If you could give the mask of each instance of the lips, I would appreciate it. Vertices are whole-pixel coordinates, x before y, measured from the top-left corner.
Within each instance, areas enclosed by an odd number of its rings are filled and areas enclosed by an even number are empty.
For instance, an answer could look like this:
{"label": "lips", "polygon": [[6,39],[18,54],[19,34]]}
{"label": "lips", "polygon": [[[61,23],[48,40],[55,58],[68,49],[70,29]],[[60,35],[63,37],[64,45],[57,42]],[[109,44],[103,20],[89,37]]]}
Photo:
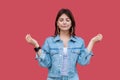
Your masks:
{"label": "lips", "polygon": [[68,27],[66,26],[61,26],[64,27]]}

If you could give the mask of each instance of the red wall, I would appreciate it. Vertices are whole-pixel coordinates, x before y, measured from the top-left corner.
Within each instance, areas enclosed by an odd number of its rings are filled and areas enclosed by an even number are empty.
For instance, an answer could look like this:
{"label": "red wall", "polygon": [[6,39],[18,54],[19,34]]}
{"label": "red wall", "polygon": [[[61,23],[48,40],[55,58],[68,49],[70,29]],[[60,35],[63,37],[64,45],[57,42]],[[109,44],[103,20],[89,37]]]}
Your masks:
{"label": "red wall", "polygon": [[102,33],[104,37],[102,42],[96,44],[93,49],[94,55],[89,65],[83,67],[78,65],[77,68],[78,69],[81,80],[120,80],[120,76],[117,74],[120,74],[120,64],[119,66],[120,57],[119,59],[120,53],[120,47],[119,49],[120,43],[120,36],[119,38],[120,31],[119,26],[120,28],[120,9],[119,0],[1,0],[0,3],[0,80],[46,80],[47,74],[47,69],[45,68],[40,67],[35,59],[35,53],[32,46],[28,44],[25,40],[26,33],[30,33],[34,38],[38,40],[38,41],[41,46],[46,38],[46,37],[50,36],[54,34],[54,24],[56,15],[60,8],[68,8],[72,11],[76,21],[76,34],[81,37],[84,38],[86,45],[87,45],[90,39],[98,33]]}

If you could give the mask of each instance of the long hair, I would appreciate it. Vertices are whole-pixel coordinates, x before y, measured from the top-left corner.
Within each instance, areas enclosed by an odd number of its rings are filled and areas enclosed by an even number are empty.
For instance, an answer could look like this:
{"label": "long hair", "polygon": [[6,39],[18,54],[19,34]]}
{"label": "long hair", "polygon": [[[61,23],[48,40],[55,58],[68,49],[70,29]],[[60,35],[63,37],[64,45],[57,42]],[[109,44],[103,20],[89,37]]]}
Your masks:
{"label": "long hair", "polygon": [[54,36],[58,35],[60,33],[60,29],[58,28],[57,23],[59,18],[62,14],[66,14],[70,19],[71,20],[71,24],[72,24],[69,31],[70,33],[70,35],[75,36],[75,22],[72,12],[68,9],[64,9],[64,8],[60,10],[57,15],[55,22],[55,31]]}

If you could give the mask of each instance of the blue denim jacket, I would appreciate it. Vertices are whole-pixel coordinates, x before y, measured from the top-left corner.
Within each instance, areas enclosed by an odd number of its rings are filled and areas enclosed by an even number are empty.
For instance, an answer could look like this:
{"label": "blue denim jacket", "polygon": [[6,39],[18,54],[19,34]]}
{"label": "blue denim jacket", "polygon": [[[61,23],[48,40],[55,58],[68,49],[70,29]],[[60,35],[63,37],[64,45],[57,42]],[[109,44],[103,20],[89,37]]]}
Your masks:
{"label": "blue denim jacket", "polygon": [[[63,48],[64,46],[62,40],[61,41],[59,35],[55,36],[57,37],[50,37],[46,39],[44,45],[42,47],[42,54],[41,52],[40,57],[37,53],[36,58],[41,66],[48,68],[48,80],[58,80],[56,79],[61,77],[61,71],[62,67],[63,57],[62,52],[63,54]],[[82,38],[75,36],[71,36],[71,37],[68,43],[68,76],[69,80],[79,80],[76,68],[76,64],[79,63],[81,65],[85,65],[89,64],[91,57],[93,54],[93,53],[88,51],[85,47],[84,40]]]}

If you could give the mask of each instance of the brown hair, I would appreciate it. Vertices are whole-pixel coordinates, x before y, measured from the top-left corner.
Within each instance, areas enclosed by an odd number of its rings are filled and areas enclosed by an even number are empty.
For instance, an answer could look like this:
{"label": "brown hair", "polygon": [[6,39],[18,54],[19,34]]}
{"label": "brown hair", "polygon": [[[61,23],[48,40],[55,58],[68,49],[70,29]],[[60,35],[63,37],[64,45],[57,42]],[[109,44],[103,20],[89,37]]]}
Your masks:
{"label": "brown hair", "polygon": [[55,37],[58,33],[59,35],[60,30],[57,25],[57,22],[59,18],[62,14],[66,14],[70,19],[72,24],[70,29],[69,32],[70,30],[70,35],[75,36],[75,21],[71,11],[68,9],[64,9],[64,8],[60,10],[57,15],[55,22],[55,31],[54,35]]}

